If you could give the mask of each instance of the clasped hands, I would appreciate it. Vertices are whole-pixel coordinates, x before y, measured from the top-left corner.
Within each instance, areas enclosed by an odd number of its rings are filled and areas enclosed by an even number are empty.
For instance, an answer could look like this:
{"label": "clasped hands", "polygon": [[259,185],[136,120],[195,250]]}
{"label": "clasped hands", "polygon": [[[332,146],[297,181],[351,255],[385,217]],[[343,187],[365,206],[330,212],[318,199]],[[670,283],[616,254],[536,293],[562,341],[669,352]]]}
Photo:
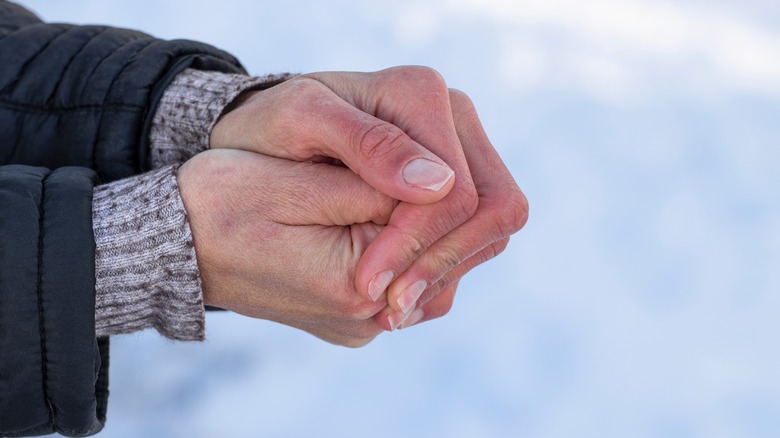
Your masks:
{"label": "clasped hands", "polygon": [[178,181],[193,233],[206,304],[296,327],[335,344],[358,346],[368,343],[382,331],[402,328],[445,315],[451,307],[459,279],[475,266],[499,254],[527,219],[528,205],[526,199],[487,138],[470,99],[460,91],[449,89],[440,74],[426,67],[397,67],[373,73],[317,73],[299,76],[268,89],[242,93],[219,120],[210,135],[211,150],[197,155],[180,167]]}

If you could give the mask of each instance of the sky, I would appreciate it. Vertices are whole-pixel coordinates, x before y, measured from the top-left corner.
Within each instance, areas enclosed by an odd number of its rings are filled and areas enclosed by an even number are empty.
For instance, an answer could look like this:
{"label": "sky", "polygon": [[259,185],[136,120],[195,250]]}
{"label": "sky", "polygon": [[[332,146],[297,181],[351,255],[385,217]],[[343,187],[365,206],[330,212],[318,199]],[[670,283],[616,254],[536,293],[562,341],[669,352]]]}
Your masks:
{"label": "sky", "polygon": [[108,437],[321,436],[358,437],[436,436],[447,437],[780,437],[780,268],[780,4],[774,1],[524,0],[441,0],[370,2],[356,0],[277,2],[224,0],[217,4],[172,0],[123,2],[27,0],[23,3],[50,21],[109,24],[142,30],[163,38],[189,38],[211,43],[236,55],[252,74],[338,70],[372,71],[395,65],[422,64],[436,68],[450,84],[471,95],[493,144],[530,200],[530,220],[501,256],[476,269],[461,282],[453,310],[442,319],[382,336],[361,350],[335,347],[294,329],[225,313],[207,316],[207,342],[177,345],[151,332],[113,338]]}

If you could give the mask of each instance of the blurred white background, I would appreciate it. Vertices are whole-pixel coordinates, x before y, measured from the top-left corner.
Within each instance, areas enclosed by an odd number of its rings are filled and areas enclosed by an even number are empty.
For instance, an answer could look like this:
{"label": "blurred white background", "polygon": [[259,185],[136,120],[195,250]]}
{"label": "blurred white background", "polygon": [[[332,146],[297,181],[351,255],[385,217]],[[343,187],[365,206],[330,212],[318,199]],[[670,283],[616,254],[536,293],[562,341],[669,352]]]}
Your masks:
{"label": "blurred white background", "polygon": [[333,347],[297,330],[227,314],[209,314],[205,344],[174,344],[150,332],[112,340],[111,400],[105,437],[600,437],[780,437],[780,4],[773,0],[435,0],[295,2],[148,0],[128,2],[27,0],[22,2],[49,20],[133,27],[163,38],[188,38],[209,42],[238,56],[251,73],[379,69],[398,64],[425,64],[440,70],[450,85],[471,94],[493,142],[531,202],[531,219],[502,255],[463,279],[453,311],[445,318],[403,331],[384,335],[362,350]]}

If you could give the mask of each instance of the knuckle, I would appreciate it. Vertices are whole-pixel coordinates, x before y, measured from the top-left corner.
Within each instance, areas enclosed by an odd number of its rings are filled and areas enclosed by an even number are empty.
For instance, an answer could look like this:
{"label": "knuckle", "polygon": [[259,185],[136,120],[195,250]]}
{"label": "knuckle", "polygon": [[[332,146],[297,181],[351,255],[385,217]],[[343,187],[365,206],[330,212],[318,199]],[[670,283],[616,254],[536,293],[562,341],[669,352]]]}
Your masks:
{"label": "knuckle", "polygon": [[508,236],[520,230],[527,222],[529,214],[529,206],[526,196],[517,188],[507,199],[498,218],[498,225],[499,229],[504,236]]}
{"label": "knuckle", "polygon": [[437,82],[444,85],[446,83],[442,75],[432,67],[420,65],[409,65],[407,66],[401,66],[388,69],[387,71],[416,81]]}
{"label": "knuckle", "polygon": [[465,118],[474,118],[476,115],[473,102],[469,96],[464,92],[458,89],[450,88],[449,93],[451,107],[456,123]]}
{"label": "knuckle", "polygon": [[496,257],[505,250],[508,244],[510,238],[505,238],[491,244],[484,248],[470,260],[468,264],[469,269],[483,263]]}
{"label": "knuckle", "polygon": [[433,240],[411,233],[408,231],[398,227],[398,225],[390,224],[385,228],[385,232],[389,231],[400,236],[401,236],[401,243],[397,246],[399,254],[400,253],[409,260],[418,258],[422,255]]}
{"label": "knuckle", "polygon": [[495,242],[488,247],[488,252],[486,255],[486,260],[492,259],[502,253],[507,247],[509,242],[509,238],[505,238],[497,242]]}
{"label": "knuckle", "polygon": [[403,66],[391,68],[385,71],[383,77],[387,82],[397,88],[399,84],[407,90],[414,91],[417,97],[424,97],[428,100],[433,99],[440,102],[446,101],[448,96],[448,88],[444,77],[436,70],[430,67],[424,66],[415,65],[411,66]]}
{"label": "knuckle", "polygon": [[328,102],[332,102],[333,98],[322,84],[310,78],[296,77],[273,88],[272,99],[266,99],[267,110],[262,112],[261,122],[266,136],[270,133],[276,134],[270,137],[276,142],[281,141],[287,143],[287,152],[299,159],[308,159],[305,146],[312,141],[310,133],[317,132],[316,127],[322,121],[320,116],[327,108]]}
{"label": "knuckle", "polygon": [[283,85],[287,91],[287,93],[297,96],[306,97],[322,95],[325,88],[322,83],[314,79],[302,76],[298,76],[287,81]]}
{"label": "knuckle", "polygon": [[409,234],[407,237],[407,241],[404,247],[407,253],[415,259],[419,258],[425,251],[428,246],[428,242],[423,240],[422,238],[413,234]]}
{"label": "knuckle", "polygon": [[444,246],[439,248],[438,248],[434,257],[435,263],[435,272],[432,272],[429,277],[433,280],[437,281],[454,268],[459,265],[464,261],[464,256],[455,248],[448,246]]}
{"label": "knuckle", "polygon": [[464,261],[464,256],[454,248],[447,247],[440,252],[438,256],[441,264],[443,268],[441,272],[445,273],[449,271]]}
{"label": "knuckle", "polygon": [[411,66],[409,67],[417,77],[427,82],[435,84],[446,87],[446,82],[443,76],[438,71],[433,68],[426,66]]}
{"label": "knuckle", "polygon": [[473,106],[471,98],[464,92],[458,89],[454,88],[449,88],[450,99],[454,106]]}
{"label": "knuckle", "polygon": [[[472,218],[477,212],[479,205],[479,198],[475,187],[471,184],[461,184],[454,188],[445,199],[447,204],[443,206],[435,216],[426,215],[415,216],[418,221],[409,221],[410,227],[400,227],[391,223],[387,227],[393,227],[397,233],[403,236],[403,244],[400,248],[404,255],[417,259],[435,242]],[[442,248],[443,256],[447,264],[458,258],[457,252],[451,249]],[[425,223],[425,227],[413,226],[420,223]]]}
{"label": "knuckle", "polygon": [[371,163],[379,163],[385,158],[392,155],[401,149],[406,143],[407,138],[404,132],[398,128],[385,122],[367,123],[361,120],[356,122],[354,128],[352,129],[351,142],[359,156]]}
{"label": "knuckle", "polygon": [[475,214],[479,206],[479,197],[476,188],[472,182],[457,185],[447,197],[451,197],[449,212],[451,218],[454,222],[459,224],[464,222]]}
{"label": "knuckle", "polygon": [[306,114],[299,111],[309,106],[313,100],[321,99],[322,91],[322,86],[320,83],[308,78],[294,78],[284,83],[280,90],[283,90],[271,113],[278,116],[293,120],[296,114]]}

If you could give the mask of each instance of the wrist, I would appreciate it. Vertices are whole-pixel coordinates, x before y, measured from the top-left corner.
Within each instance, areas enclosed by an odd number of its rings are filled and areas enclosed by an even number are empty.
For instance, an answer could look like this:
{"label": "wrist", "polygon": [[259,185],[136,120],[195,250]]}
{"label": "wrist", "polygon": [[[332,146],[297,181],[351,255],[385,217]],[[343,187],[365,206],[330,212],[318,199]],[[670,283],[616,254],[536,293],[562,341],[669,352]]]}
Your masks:
{"label": "wrist", "polygon": [[150,168],[156,168],[172,164],[181,164],[196,154],[209,148],[211,132],[221,115],[241,102],[239,98],[249,90],[265,89],[288,79],[290,75],[274,75],[255,77],[217,72],[187,69],[176,77],[166,90],[159,104],[154,116],[150,133]]}

